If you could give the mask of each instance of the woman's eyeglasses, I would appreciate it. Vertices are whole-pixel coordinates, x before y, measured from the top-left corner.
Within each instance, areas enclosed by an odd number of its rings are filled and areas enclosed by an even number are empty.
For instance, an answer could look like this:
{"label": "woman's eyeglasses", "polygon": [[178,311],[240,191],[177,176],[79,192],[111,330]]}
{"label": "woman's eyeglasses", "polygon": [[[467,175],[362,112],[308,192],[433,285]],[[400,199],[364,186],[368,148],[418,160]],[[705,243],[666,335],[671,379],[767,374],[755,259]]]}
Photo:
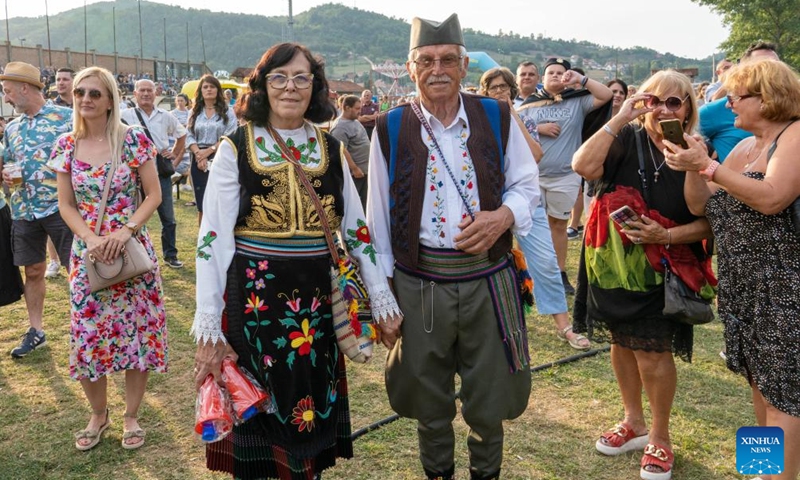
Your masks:
{"label": "woman's eyeglasses", "polygon": [[658,97],[654,95],[649,95],[644,101],[646,107],[651,108],[657,108],[662,105],[666,106],[667,110],[674,112],[680,109],[685,101],[689,98],[689,95],[682,99],[678,97],[673,96],[669,97],[665,100],[662,100]]}
{"label": "woman's eyeglasses", "polygon": [[502,83],[504,84],[499,84],[488,87],[488,91],[492,93],[496,93],[508,91],[510,90],[510,86],[508,84]]}
{"label": "woman's eyeglasses", "polygon": [[271,87],[278,89],[284,89],[287,87],[290,80],[293,82],[296,89],[307,89],[311,87],[314,75],[310,73],[303,73],[295,75],[292,77],[279,73],[274,73],[266,75],[267,81]]}
{"label": "woman's eyeglasses", "polygon": [[81,98],[88,94],[89,98],[95,100],[102,98],[102,91],[95,89],[87,90],[81,87],[73,89],[73,96]]}
{"label": "woman's eyeglasses", "polygon": [[732,107],[735,103],[745,99],[757,96],[759,95],[751,94],[746,94],[744,95],[726,95],[727,101]]}
{"label": "woman's eyeglasses", "polygon": [[459,55],[447,55],[440,58],[434,58],[426,56],[422,56],[413,61],[419,69],[426,70],[434,67],[435,63],[439,62],[442,68],[453,68],[459,65],[464,56]]}

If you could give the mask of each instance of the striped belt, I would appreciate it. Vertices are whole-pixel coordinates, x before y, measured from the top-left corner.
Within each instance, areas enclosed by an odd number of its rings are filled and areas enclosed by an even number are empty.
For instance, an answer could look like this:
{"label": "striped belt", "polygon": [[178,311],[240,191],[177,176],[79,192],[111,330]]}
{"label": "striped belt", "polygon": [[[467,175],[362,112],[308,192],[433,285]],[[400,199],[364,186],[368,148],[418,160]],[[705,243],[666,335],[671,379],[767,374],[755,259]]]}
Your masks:
{"label": "striped belt", "polygon": [[426,280],[442,283],[447,283],[486,279],[495,314],[495,318],[503,345],[510,372],[514,373],[529,370],[530,360],[523,304],[520,295],[521,290],[516,270],[512,266],[511,260],[506,256],[495,262],[489,260],[488,253],[473,255],[456,250],[444,249],[434,249],[420,245],[417,268],[414,269],[396,262],[394,267],[407,274]]}
{"label": "striped belt", "polygon": [[401,271],[413,276],[442,283],[449,283],[481,279],[492,275],[508,267],[509,261],[505,256],[497,261],[491,261],[486,253],[475,255],[452,249],[436,249],[420,245],[417,268],[412,268],[396,261],[395,267]]}
{"label": "striped belt", "polygon": [[237,235],[235,238],[235,246],[237,254],[239,254],[250,257],[267,257],[272,256],[285,257],[317,257],[328,255],[329,251],[325,237],[310,237],[274,238]]}

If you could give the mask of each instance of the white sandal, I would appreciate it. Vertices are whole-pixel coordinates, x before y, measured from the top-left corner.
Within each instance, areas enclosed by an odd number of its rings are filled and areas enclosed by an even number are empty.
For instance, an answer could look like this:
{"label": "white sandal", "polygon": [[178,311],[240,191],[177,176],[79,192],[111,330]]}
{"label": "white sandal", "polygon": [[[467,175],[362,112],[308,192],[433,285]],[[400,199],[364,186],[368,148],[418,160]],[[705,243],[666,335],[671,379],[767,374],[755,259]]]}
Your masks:
{"label": "white sandal", "polygon": [[[573,348],[577,350],[588,350],[592,347],[587,337],[581,334],[576,334],[572,340],[568,339],[567,334],[568,332],[572,331],[573,327],[572,326],[568,326],[560,330],[557,330],[557,336],[562,342],[566,342]],[[585,345],[581,344],[584,339],[588,343]]]}

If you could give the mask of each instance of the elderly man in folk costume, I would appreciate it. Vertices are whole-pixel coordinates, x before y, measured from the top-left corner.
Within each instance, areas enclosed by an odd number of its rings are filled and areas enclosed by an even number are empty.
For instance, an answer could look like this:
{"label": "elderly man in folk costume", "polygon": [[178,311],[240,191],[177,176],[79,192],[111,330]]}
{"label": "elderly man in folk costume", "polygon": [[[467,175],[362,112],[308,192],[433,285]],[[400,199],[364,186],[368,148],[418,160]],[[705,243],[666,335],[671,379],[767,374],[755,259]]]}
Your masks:
{"label": "elderly man in folk costume", "polygon": [[442,23],[415,18],[412,22],[408,70],[418,89],[419,99],[379,115],[372,140],[369,177],[368,220],[384,270],[393,273],[393,285],[406,320],[381,325],[384,343],[391,348],[387,365],[386,383],[391,405],[400,415],[417,419],[421,462],[428,479],[448,479],[454,477],[454,431],[452,425],[456,412],[455,373],[461,377],[461,412],[470,429],[468,442],[472,479],[498,479],[503,451],[503,420],[517,417],[526,409],[531,385],[526,330],[518,274],[510,254],[513,233],[526,234],[531,225],[531,211],[539,201],[538,170],[520,128],[511,118],[508,105],[487,98],[461,93],[458,88],[467,71],[468,60],[458,19],[455,13]]}

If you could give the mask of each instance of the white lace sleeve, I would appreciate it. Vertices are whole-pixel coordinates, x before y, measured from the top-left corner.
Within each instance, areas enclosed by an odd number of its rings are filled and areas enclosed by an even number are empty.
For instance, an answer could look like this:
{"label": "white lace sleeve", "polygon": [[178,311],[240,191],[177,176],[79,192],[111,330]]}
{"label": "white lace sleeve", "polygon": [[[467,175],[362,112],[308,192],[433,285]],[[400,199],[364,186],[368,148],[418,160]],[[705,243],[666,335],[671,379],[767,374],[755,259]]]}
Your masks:
{"label": "white lace sleeve", "polygon": [[228,140],[221,142],[210,171],[204,202],[204,213],[199,231],[196,255],[196,309],[195,318],[191,331],[197,342],[211,340],[214,344],[218,340],[226,341],[221,330],[222,313],[225,307],[224,295],[226,287],[227,273],[235,252],[234,228],[236,221],[236,209],[239,204],[239,192],[238,167],[236,161],[236,149]]}
{"label": "white lace sleeve", "polygon": [[[361,277],[368,290],[373,318],[376,322],[385,321],[392,315],[403,315],[389,286],[387,276],[382,265],[378,260],[378,254],[371,240],[361,202],[352,179],[347,162],[342,161],[344,181],[343,191],[344,205],[344,218],[339,232],[340,237],[345,243],[352,259],[359,265]],[[344,159],[343,146],[340,155]]]}
{"label": "white lace sleeve", "polygon": [[390,288],[387,283],[385,284],[377,285],[372,288],[368,287],[370,298],[370,303],[373,319],[376,322],[387,321],[389,317],[393,315],[402,317],[402,313]]}
{"label": "white lace sleeve", "polygon": [[221,316],[217,314],[196,311],[194,321],[189,334],[194,335],[196,343],[207,342],[211,341],[211,344],[216,344],[218,340],[227,343],[221,329]]}

